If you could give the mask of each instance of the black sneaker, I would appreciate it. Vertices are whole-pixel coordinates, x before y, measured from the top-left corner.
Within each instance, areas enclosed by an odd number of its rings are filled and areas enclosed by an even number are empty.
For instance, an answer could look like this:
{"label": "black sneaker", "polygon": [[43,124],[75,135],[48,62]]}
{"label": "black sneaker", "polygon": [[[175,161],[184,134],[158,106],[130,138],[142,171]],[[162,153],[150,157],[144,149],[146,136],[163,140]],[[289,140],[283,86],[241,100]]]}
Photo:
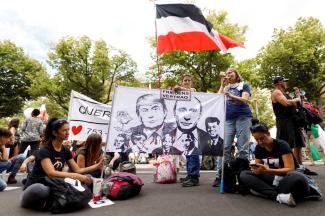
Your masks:
{"label": "black sneaker", "polygon": [[184,187],[188,187],[199,186],[199,179],[197,178],[189,178],[188,180],[183,182],[182,185]]}
{"label": "black sneaker", "polygon": [[214,181],[212,185],[212,187],[219,187],[220,185],[221,180],[218,176]]}
{"label": "black sneaker", "polygon": [[180,182],[182,183],[188,180],[189,179],[191,178],[188,176],[184,177],[186,178],[180,178]]}

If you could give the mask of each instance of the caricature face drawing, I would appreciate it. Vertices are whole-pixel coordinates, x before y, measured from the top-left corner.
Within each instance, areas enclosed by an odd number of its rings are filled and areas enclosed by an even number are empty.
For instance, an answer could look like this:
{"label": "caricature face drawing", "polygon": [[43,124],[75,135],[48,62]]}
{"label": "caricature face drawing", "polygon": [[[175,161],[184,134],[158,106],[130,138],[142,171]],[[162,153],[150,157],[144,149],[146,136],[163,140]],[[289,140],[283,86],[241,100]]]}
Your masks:
{"label": "caricature face drawing", "polygon": [[200,101],[196,98],[195,97],[190,101],[178,101],[175,103],[174,112],[177,123],[177,125],[181,128],[186,130],[190,129],[195,128],[199,119],[200,119],[202,108]]}
{"label": "caricature face drawing", "polygon": [[207,131],[211,137],[214,137],[212,138],[219,136],[221,131],[221,129],[218,123],[219,122],[210,122],[208,123],[207,124]]}
{"label": "caricature face drawing", "polygon": [[146,95],[144,95],[138,98],[136,107],[136,111],[143,125],[147,128],[157,128],[163,125],[165,118],[167,114],[166,106],[163,99],[158,98],[150,94]]}
{"label": "caricature face drawing", "polygon": [[181,145],[180,146],[180,150],[183,151],[188,151],[195,147],[194,138],[194,137],[189,134],[182,134],[178,141],[179,141]]}
{"label": "caricature face drawing", "polygon": [[172,147],[173,143],[173,141],[174,141],[172,136],[170,134],[166,134],[163,140],[163,149],[167,151],[168,150]]}
{"label": "caricature face drawing", "polygon": [[146,138],[144,134],[138,134],[140,135],[135,135],[134,139],[133,140],[133,144],[139,146],[144,146],[144,145]]}
{"label": "caricature face drawing", "polygon": [[116,149],[120,149],[123,148],[123,147],[126,143],[127,139],[126,141],[126,137],[125,137],[120,134],[116,137],[115,144],[114,144],[116,148]]}

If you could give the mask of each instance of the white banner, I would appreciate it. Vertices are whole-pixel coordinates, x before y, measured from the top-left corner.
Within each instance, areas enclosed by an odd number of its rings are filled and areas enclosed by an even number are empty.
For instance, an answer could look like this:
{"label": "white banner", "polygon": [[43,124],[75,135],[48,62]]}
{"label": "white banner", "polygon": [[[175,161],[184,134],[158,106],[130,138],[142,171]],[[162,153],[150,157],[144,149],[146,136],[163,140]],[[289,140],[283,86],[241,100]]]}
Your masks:
{"label": "white banner", "polygon": [[185,97],[178,100],[171,100],[171,96],[166,99],[158,88],[153,90],[124,87],[119,86],[115,90],[112,112],[110,131],[108,139],[108,145],[106,151],[111,152],[124,152],[129,153],[134,152],[160,154],[180,154],[191,155],[197,154],[222,156],[225,112],[224,99],[224,94],[216,94],[193,92],[189,94],[182,94],[190,99],[184,102]]}
{"label": "white banner", "polygon": [[102,135],[103,142],[106,142],[107,135],[110,116],[111,114],[111,105],[103,104],[92,99],[75,91],[72,90],[70,100],[69,115],[68,119],[70,123],[70,133],[69,140],[80,140],[82,141],[86,140],[88,136],[92,133],[97,133]]}

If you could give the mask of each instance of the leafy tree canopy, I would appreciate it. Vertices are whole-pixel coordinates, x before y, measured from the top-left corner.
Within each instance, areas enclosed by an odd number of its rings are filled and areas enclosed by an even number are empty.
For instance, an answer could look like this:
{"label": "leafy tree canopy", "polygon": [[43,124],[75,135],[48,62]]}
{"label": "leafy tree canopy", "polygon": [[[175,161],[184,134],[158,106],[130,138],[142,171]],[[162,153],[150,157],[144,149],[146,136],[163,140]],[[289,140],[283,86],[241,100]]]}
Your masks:
{"label": "leafy tree canopy", "polygon": [[325,87],[325,30],[321,23],[318,19],[311,17],[299,18],[295,25],[285,30],[281,29],[275,30],[272,39],[260,52],[258,56],[259,72],[262,87],[272,88],[272,81],[275,76],[283,76],[289,78],[289,88],[296,86],[301,88],[306,91],[307,97],[312,100],[319,99],[325,92],[324,85]]}
{"label": "leafy tree canopy", "polygon": [[5,41],[0,42],[0,117],[11,116],[20,112],[23,106],[25,100],[30,99],[30,94],[29,90],[33,81],[39,72],[40,73],[45,71],[44,67],[37,61],[33,59],[24,53],[23,49],[16,46],[15,44],[8,40],[3,40]]}
{"label": "leafy tree canopy", "polygon": [[68,37],[62,39],[50,49],[48,62],[52,68],[58,72],[52,77],[46,73],[39,74],[38,79],[33,82],[33,94],[35,95],[48,97],[52,101],[53,101],[67,112],[71,89],[77,91],[93,99],[107,104],[111,99],[111,93],[113,85],[122,82],[133,82],[136,69],[136,63],[123,51],[108,47],[104,41],[100,40],[93,42],[86,36],[78,38]]}

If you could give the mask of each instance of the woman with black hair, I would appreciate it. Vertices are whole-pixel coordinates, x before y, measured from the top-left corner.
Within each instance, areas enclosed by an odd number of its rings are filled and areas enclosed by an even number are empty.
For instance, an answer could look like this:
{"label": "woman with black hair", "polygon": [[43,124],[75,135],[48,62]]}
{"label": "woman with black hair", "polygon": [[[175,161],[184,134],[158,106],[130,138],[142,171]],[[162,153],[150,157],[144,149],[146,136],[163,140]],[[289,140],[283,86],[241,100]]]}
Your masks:
{"label": "woman with black hair", "polygon": [[[102,166],[102,160],[91,166],[83,168],[79,168],[77,164],[73,159],[70,150],[63,145],[63,141],[67,139],[69,135],[69,125],[66,120],[54,118],[48,121],[45,131],[44,139],[45,143],[43,147],[37,152],[35,164],[32,172],[28,177],[27,181],[24,187],[24,191],[22,195],[21,206],[25,208],[44,209],[47,200],[50,194],[50,188],[44,185],[45,181],[45,176],[51,177],[70,178],[79,180],[83,183],[87,184],[91,183],[90,177],[81,174],[92,172],[101,168]],[[72,172],[67,172],[63,171],[64,166],[66,162]]]}
{"label": "woman with black hair", "polygon": [[18,130],[19,124],[19,119],[15,118],[9,122],[8,127],[8,128],[11,132],[13,134],[12,138],[12,142],[8,145],[5,147],[9,148],[9,159],[7,160],[11,161],[11,165],[7,172],[8,174],[10,171],[10,175],[8,177],[7,183],[9,184],[13,184],[17,183],[17,181],[15,177],[18,172],[21,165],[25,159],[25,155],[21,153],[22,154],[18,154],[19,151],[20,137]]}
{"label": "woman with black hair", "polygon": [[251,171],[242,171],[240,175],[240,179],[244,185],[251,189],[251,193],[255,195],[259,195],[279,202],[291,206],[296,206],[295,200],[300,200],[307,196],[310,191],[306,177],[301,173],[294,170],[300,166],[295,159],[288,143],[282,140],[277,139],[273,139],[270,135],[268,127],[263,124],[255,124],[251,129],[252,134],[256,141],[257,145],[255,149],[255,163],[251,163]]}
{"label": "woman with black hair", "polygon": [[38,117],[39,113],[40,115],[40,110],[38,109],[34,109],[31,114],[31,118],[28,118],[23,124],[21,132],[21,143],[19,147],[19,154],[24,153],[27,147],[30,146],[31,150],[30,154],[39,149],[41,138],[43,131],[43,126],[42,122]]}

